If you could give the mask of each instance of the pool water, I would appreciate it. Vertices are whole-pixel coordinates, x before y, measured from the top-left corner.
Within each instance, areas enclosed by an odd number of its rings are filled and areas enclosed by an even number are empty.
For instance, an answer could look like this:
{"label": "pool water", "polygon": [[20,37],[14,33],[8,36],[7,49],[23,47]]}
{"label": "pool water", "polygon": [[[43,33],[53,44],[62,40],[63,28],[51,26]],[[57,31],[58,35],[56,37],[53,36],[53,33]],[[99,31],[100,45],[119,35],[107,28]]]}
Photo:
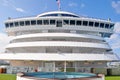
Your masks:
{"label": "pool water", "polygon": [[92,77],[96,76],[96,74],[89,73],[85,73],[73,72],[34,72],[32,73],[26,73],[25,76],[35,77],[40,78],[56,78],[60,79],[69,78],[79,78]]}

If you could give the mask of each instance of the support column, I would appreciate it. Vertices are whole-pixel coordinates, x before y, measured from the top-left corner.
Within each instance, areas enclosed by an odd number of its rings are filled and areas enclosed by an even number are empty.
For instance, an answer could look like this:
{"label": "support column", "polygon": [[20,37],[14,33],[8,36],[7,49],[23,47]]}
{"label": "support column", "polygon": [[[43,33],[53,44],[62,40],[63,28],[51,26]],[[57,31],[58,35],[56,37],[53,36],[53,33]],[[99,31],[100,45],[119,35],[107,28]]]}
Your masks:
{"label": "support column", "polygon": [[56,71],[55,60],[53,63],[53,72],[55,72]]}
{"label": "support column", "polygon": [[77,72],[77,62],[74,62],[75,68],[75,72]]}
{"label": "support column", "polygon": [[64,72],[66,72],[66,60],[64,63]]}

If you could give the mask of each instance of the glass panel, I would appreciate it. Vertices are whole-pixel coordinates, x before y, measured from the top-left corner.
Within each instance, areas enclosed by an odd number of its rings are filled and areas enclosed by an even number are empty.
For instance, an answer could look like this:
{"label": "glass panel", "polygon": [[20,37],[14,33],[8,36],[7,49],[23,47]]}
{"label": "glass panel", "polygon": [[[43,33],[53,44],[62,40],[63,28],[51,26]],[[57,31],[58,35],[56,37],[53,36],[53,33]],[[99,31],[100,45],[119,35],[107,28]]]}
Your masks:
{"label": "glass panel", "polygon": [[24,21],[20,21],[20,26],[24,26]]}
{"label": "glass panel", "polygon": [[39,25],[42,25],[42,20],[37,20],[37,24]]}
{"label": "glass panel", "polygon": [[5,27],[8,28],[9,27],[9,23],[5,23]]}
{"label": "glass panel", "polygon": [[62,27],[62,22],[63,21],[59,20],[58,19],[56,27]]}
{"label": "glass panel", "polygon": [[55,24],[55,20],[50,20],[50,24],[53,25]]}
{"label": "glass panel", "polygon": [[10,27],[13,27],[13,23],[10,23]]}
{"label": "glass panel", "polygon": [[70,20],[70,25],[75,25],[75,20]]}
{"label": "glass panel", "polygon": [[89,25],[89,26],[93,26],[94,22],[91,22],[90,20]]}
{"label": "glass panel", "polygon": [[81,25],[81,22],[83,21],[78,21],[77,20],[76,25]]}
{"label": "glass panel", "polygon": [[103,28],[104,28],[104,23],[100,23],[100,27]]}
{"label": "glass panel", "polygon": [[99,27],[99,23],[97,22],[95,22],[95,27]]}
{"label": "glass panel", "polygon": [[16,22],[14,23],[16,27],[20,25],[18,24],[20,23]]}
{"label": "glass panel", "polygon": [[31,25],[36,25],[36,20],[31,20]]}
{"label": "glass panel", "polygon": [[69,25],[69,20],[63,20],[63,24],[65,25]]}
{"label": "glass panel", "polygon": [[88,21],[83,21],[83,25],[86,26],[88,25]]}
{"label": "glass panel", "polygon": [[30,25],[30,21],[25,21],[25,25]]}
{"label": "glass panel", "polygon": [[48,25],[49,24],[49,20],[43,20],[44,25]]}
{"label": "glass panel", "polygon": [[110,29],[113,29],[114,28],[114,24],[110,24]]}
{"label": "glass panel", "polygon": [[109,28],[109,24],[105,24],[105,28],[109,29],[107,28]]}

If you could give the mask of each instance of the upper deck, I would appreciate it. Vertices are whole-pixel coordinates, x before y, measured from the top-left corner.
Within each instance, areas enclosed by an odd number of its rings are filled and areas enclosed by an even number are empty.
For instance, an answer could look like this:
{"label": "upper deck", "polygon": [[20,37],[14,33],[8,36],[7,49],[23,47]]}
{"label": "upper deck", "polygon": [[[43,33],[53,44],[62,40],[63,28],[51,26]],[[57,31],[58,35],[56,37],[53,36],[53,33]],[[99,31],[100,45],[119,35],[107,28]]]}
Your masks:
{"label": "upper deck", "polygon": [[9,19],[5,21],[6,31],[8,34],[9,35],[15,35],[34,33],[51,32],[64,32],[66,33],[73,32],[81,34],[93,34],[98,35],[98,34],[103,37],[108,37],[113,33],[114,23],[108,20],[103,20],[99,19],[91,18],[80,16],[77,15],[69,12],[61,11],[54,11],[52,12],[47,12],[39,15],[35,17],[18,18],[16,19]]}

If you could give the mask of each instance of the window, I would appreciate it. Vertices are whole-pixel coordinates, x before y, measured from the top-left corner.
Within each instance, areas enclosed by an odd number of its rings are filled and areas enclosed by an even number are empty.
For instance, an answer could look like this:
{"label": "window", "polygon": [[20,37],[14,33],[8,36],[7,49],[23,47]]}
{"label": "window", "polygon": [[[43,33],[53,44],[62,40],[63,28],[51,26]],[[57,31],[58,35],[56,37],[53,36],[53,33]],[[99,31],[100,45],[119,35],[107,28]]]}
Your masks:
{"label": "window", "polygon": [[25,21],[25,25],[30,25],[30,21]]}
{"label": "window", "polygon": [[78,21],[77,20],[76,25],[81,25],[81,22],[83,21]]}
{"label": "window", "polygon": [[75,25],[75,20],[70,20],[70,25]]}
{"label": "window", "polygon": [[83,21],[83,25],[86,26],[88,25],[88,21]]}
{"label": "window", "polygon": [[109,29],[107,28],[109,28],[109,24],[105,24],[105,28]]}
{"label": "window", "polygon": [[9,23],[5,23],[6,28],[8,28],[9,27]]}
{"label": "window", "polygon": [[89,26],[93,26],[94,24],[95,23],[90,21],[89,24]]}
{"label": "window", "polygon": [[97,22],[95,22],[95,27],[99,27],[99,23]]}
{"label": "window", "polygon": [[13,27],[13,23],[10,23],[10,27]]}
{"label": "window", "polygon": [[49,20],[43,20],[44,25],[48,25],[49,24]]}
{"label": "window", "polygon": [[37,20],[37,24],[39,25],[42,25],[42,20]]}
{"label": "window", "polygon": [[36,20],[31,20],[31,25],[36,25]]}
{"label": "window", "polygon": [[62,20],[58,20],[56,26],[57,27],[62,27]]}
{"label": "window", "polygon": [[24,21],[20,21],[20,26],[24,26]]}
{"label": "window", "polygon": [[104,23],[100,23],[100,28],[104,28]]}
{"label": "window", "polygon": [[16,27],[20,25],[18,24],[20,23],[16,22],[14,23]]}
{"label": "window", "polygon": [[113,29],[114,28],[114,24],[110,24],[110,29]]}
{"label": "window", "polygon": [[55,24],[55,20],[50,20],[50,24],[53,25]]}
{"label": "window", "polygon": [[69,25],[69,20],[63,20],[63,24],[65,25]]}

